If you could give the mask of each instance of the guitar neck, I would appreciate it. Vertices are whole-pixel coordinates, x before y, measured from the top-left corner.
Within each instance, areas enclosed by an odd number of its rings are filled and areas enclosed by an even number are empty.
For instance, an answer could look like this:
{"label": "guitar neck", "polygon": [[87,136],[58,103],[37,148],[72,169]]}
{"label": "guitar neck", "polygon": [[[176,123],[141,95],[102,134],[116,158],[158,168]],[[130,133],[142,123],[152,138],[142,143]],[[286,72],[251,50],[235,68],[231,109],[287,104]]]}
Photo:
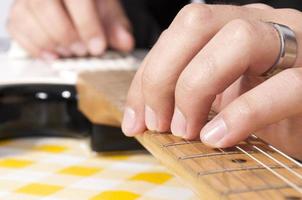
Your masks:
{"label": "guitar neck", "polygon": [[[270,199],[297,200],[302,199],[302,165],[288,156],[254,136],[231,148],[221,149],[216,149],[210,148],[204,145],[199,141],[189,141],[178,138],[169,133],[155,133],[147,130],[144,134],[136,136],[137,140],[150,152],[195,191],[200,198],[209,199]],[[93,123],[120,126],[127,92],[135,72],[133,71],[103,71],[99,72],[87,72],[80,74],[77,86],[79,97],[79,105],[80,109]]]}

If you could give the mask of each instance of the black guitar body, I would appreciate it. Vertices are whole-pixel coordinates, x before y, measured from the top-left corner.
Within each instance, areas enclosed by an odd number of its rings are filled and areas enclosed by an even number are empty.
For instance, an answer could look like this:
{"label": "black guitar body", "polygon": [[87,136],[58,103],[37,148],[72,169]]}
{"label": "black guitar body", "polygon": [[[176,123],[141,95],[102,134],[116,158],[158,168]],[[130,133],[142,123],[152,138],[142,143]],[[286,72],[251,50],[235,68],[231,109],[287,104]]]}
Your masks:
{"label": "black guitar body", "polygon": [[39,137],[43,136],[52,137],[73,137],[77,138],[86,137],[91,137],[91,146],[93,150],[98,152],[128,150],[140,149],[142,147],[133,139],[129,139],[124,136],[119,128],[91,124],[81,112],[77,109],[77,93],[74,85],[54,84],[17,84],[15,85],[4,85],[0,86],[0,139],[7,139],[25,137]]}

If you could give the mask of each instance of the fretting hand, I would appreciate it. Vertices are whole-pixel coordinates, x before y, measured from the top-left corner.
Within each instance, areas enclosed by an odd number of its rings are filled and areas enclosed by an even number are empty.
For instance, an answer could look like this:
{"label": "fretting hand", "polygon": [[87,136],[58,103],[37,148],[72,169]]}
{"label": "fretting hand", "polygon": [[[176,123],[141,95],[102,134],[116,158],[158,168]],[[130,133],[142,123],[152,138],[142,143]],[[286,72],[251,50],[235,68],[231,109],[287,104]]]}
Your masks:
{"label": "fretting hand", "polygon": [[[129,90],[122,128],[126,135],[131,136],[141,133],[147,128],[159,132],[171,131],[175,135],[187,139],[193,139],[199,137],[205,144],[215,147],[228,147],[236,144],[253,133],[289,154],[302,160],[302,67],[302,54],[299,48],[302,41],[302,13],[296,10],[288,9],[275,9],[262,4],[243,6],[217,5],[191,4],[183,8],[175,18],[170,26],[162,35],[146,57],[136,75]],[[277,74],[266,80],[262,75],[273,66],[278,58],[280,50],[280,39],[277,30],[270,24],[265,22],[274,22],[288,26],[295,32],[296,36],[298,49],[297,58],[293,66]],[[218,114],[211,122],[206,123],[207,116],[212,107]]]}

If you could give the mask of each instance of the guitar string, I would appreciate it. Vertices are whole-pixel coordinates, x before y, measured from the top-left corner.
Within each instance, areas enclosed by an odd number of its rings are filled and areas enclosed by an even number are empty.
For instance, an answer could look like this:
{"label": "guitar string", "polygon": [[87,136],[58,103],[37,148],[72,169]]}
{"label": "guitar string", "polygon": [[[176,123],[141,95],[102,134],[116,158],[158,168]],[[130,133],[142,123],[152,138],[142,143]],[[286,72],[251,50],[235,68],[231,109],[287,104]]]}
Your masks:
{"label": "guitar string", "polygon": [[[190,141],[183,139],[182,141],[178,142],[174,142],[172,138],[172,142],[171,142],[167,144],[162,144],[162,148],[163,147],[167,150],[171,152],[172,152],[169,148],[169,147],[173,147],[182,145],[186,145],[186,144],[194,146],[193,145],[193,144],[200,143],[200,141]],[[227,190],[230,190],[230,184],[228,184],[219,179],[217,179],[219,182],[227,188]],[[207,170],[199,164],[195,159],[189,159],[195,163],[204,170]],[[205,181],[210,185],[211,185],[209,181],[205,179],[204,181]],[[182,158],[179,156],[177,156],[177,159]],[[197,178],[199,175],[197,171],[197,173]],[[215,160],[214,162],[216,163]],[[220,164],[219,166],[221,167]],[[194,171],[192,168],[191,169]],[[155,134],[154,136],[156,136]]]}
{"label": "guitar string", "polygon": [[251,136],[255,138],[256,139],[260,140],[264,143],[267,144],[268,147],[273,150],[287,159],[300,167],[302,167],[302,163],[299,162],[286,154],[280,150],[269,144],[262,140],[258,137],[256,135],[252,134]]}
{"label": "guitar string", "polygon": [[[241,179],[243,178],[238,175],[233,173],[230,173],[235,179],[240,181],[243,185],[251,191],[253,191],[253,187],[252,189],[251,186],[247,185],[245,181]],[[221,167],[224,168],[226,168],[224,164],[223,159],[219,160],[218,161],[216,157],[211,157],[213,158],[207,158],[213,161]],[[256,193],[258,196],[263,197],[263,194],[261,193]],[[190,141],[186,140],[185,141],[189,144],[193,144]],[[229,186],[231,184],[228,184],[229,191],[233,191],[232,190]],[[229,179],[225,179],[225,182],[229,182]],[[195,147],[194,148],[198,150],[200,150]],[[223,155],[228,155],[224,153]],[[223,174],[225,174],[224,171]],[[228,194],[228,193],[229,192],[225,193]],[[194,161],[196,162],[195,159]],[[226,185],[225,183],[224,185]],[[231,194],[230,192],[229,194]],[[241,198],[242,200],[242,197]]]}
{"label": "guitar string", "polygon": [[[289,167],[285,164],[280,161],[273,156],[268,153],[267,153],[262,149],[257,146],[252,144],[248,141],[246,142],[259,152],[261,153],[281,166],[281,167],[285,169],[295,176],[301,179],[301,175]],[[298,185],[297,184],[297,188],[298,186],[301,190],[300,185]],[[287,195],[282,195],[285,196]]]}
{"label": "guitar string", "polygon": [[[300,167],[302,167],[302,163],[299,162],[286,154],[280,150],[269,144],[258,137],[254,134],[251,134],[252,137],[259,140],[267,145],[268,147],[276,152],[289,160]],[[214,118],[217,114],[212,108],[209,114],[208,121],[209,121]]]}
{"label": "guitar string", "polygon": [[[287,165],[283,163],[270,154],[268,153],[267,153],[256,145],[252,144],[248,141],[246,141],[246,142],[259,152],[261,153],[281,166],[281,167],[285,169],[295,176],[299,178],[302,176],[296,172]],[[285,181],[285,179],[289,180],[274,170],[272,169],[268,166],[265,166],[271,169],[268,171],[273,171],[276,173],[272,173],[276,175],[278,174],[281,176],[277,176],[282,179],[281,180]],[[290,183],[289,186],[293,187],[295,185],[294,189],[300,188],[298,190],[301,194],[301,187],[298,185],[292,182],[291,181],[291,185]],[[268,145],[267,143],[256,136],[254,135],[251,136],[253,137],[267,145]],[[288,159],[290,158],[289,156],[285,156],[288,160],[293,161],[293,159]],[[295,164],[296,164],[296,162],[292,162]],[[245,153],[249,154],[248,152]],[[261,160],[256,159],[259,161]],[[279,153],[276,151],[275,151],[275,152]],[[282,176],[284,178],[281,178]],[[281,152],[280,149],[279,151]],[[288,182],[286,183],[288,184]],[[282,154],[281,155],[283,156]]]}
{"label": "guitar string", "polygon": [[302,180],[302,175],[298,173],[292,169],[287,166],[287,165],[276,159],[276,158],[269,154],[265,152],[261,149],[258,147],[254,145],[252,145],[253,147],[254,148],[269,158],[274,161],[287,170],[291,173],[296,176],[300,179]]}
{"label": "guitar string", "polygon": [[[186,142],[178,142],[177,141],[176,146],[178,145],[189,144],[192,143],[190,144],[194,143],[198,143],[196,141],[194,142],[184,141]],[[173,146],[173,143],[168,143],[168,145],[163,145],[161,145],[165,147],[166,146],[166,147]],[[267,169],[267,167],[270,168],[271,170],[270,166],[266,166],[266,167],[263,167]],[[281,168],[284,168],[282,165]],[[290,185],[289,185],[290,187],[292,186]],[[246,153],[248,153],[247,151]],[[192,158],[194,158],[193,156]],[[282,178],[281,180],[283,180]]]}
{"label": "guitar string", "polygon": [[[277,163],[281,166],[281,169],[284,168],[289,171],[293,174],[298,177],[300,177],[302,176],[295,171],[290,168],[289,165],[287,165],[278,160],[273,156],[266,152],[262,149],[256,145],[252,144],[251,143],[251,142],[247,140],[246,143],[250,145],[255,149],[266,156],[267,157]],[[254,135],[250,135],[254,138],[260,141],[266,145],[268,146],[268,144],[267,143],[256,136]],[[283,157],[285,157],[289,160],[291,161],[295,160],[285,154],[286,156]],[[278,150],[276,148],[274,149]],[[275,152],[279,153],[277,151]],[[296,162],[293,163],[296,164]],[[270,168],[269,165],[268,167]],[[281,152],[283,153],[283,154],[285,153]],[[281,155],[283,156],[282,154]],[[292,159],[289,159],[290,158]]]}
{"label": "guitar string", "polygon": [[[177,142],[176,145],[187,144],[193,143],[192,142],[186,141],[184,142]],[[168,146],[166,147],[171,146],[172,146],[173,143],[168,143],[168,145],[162,145],[164,146]],[[194,142],[195,144],[196,142],[197,141]],[[265,180],[264,182],[266,182]],[[194,158],[194,157],[193,156],[193,158]],[[269,185],[269,187],[270,187],[270,186]]]}
{"label": "guitar string", "polygon": [[[181,145],[197,143],[198,142],[194,141],[192,142],[186,141],[182,141],[184,142],[175,142],[175,145],[173,145],[173,141],[171,144],[171,142],[167,144],[163,145],[165,144],[160,144],[163,146],[161,147],[166,147],[177,146]],[[273,187],[267,184],[268,186],[268,188],[273,188]],[[202,143],[200,141],[198,143]],[[224,153],[227,154],[228,156],[228,153]],[[265,182],[267,183],[268,182],[264,181]],[[281,194],[283,194],[282,191]],[[192,158],[194,158],[193,156]],[[225,185],[224,183],[223,185]],[[278,192],[280,192],[279,190]],[[265,167],[264,168],[265,170]]]}
{"label": "guitar string", "polygon": [[297,191],[302,194],[302,189],[297,185],[289,180],[285,177],[280,174],[274,170],[272,169],[261,161],[238,146],[236,146],[237,149],[241,151],[248,156],[260,164],[276,176],[282,180]]}
{"label": "guitar string", "polygon": [[[302,163],[299,162],[286,154],[280,150],[271,145],[259,138],[254,134],[251,134],[252,137],[259,140],[267,145],[268,147],[276,152],[289,160],[300,167],[302,167]],[[217,114],[218,113],[213,110],[215,109],[211,109],[209,114],[208,117],[208,121],[209,121],[214,118]]]}
{"label": "guitar string", "polygon": [[[257,177],[270,188],[274,188],[274,186],[261,176],[260,177],[258,173],[255,173],[255,171],[250,169],[248,169],[249,172]],[[284,196],[284,193],[278,189],[273,189],[275,190],[283,196]],[[244,167],[242,163],[238,162],[239,161],[235,159],[235,162],[241,166],[242,168]],[[226,153],[222,148],[218,148],[218,149],[226,154]],[[268,195],[265,195],[265,198],[272,199],[269,197],[266,196]]]}
{"label": "guitar string", "polygon": [[[223,193],[228,193],[230,191],[232,191],[231,187],[230,189],[231,183],[230,185],[229,179],[224,178],[225,181],[222,181],[222,180],[218,178],[216,179],[220,181],[219,182],[226,186],[226,188],[228,188],[228,192],[225,192]],[[242,178],[235,176],[232,172],[231,174],[234,178],[238,180],[238,178],[240,182],[244,184],[243,185],[247,187],[248,189],[249,187],[240,179]],[[219,166],[223,168],[225,168],[224,165],[225,164],[221,164],[212,158],[207,158],[211,160]],[[186,143],[191,145],[192,144],[189,140],[185,140],[185,139],[183,140],[187,142]],[[198,165],[200,164],[198,163],[197,163],[195,159],[190,159],[194,162]],[[225,172],[221,173],[224,175],[225,175]],[[244,197],[242,198],[240,199],[247,199]],[[195,147],[194,148],[198,150],[200,150]],[[199,174],[196,175],[199,176]]]}
{"label": "guitar string", "polygon": [[[190,141],[183,139],[182,141],[178,142],[174,142],[172,138],[172,142],[167,143],[169,144],[164,144],[161,142],[159,142],[163,148],[170,152],[171,152],[172,155],[174,155],[176,154],[172,152],[169,147],[172,147],[184,145],[189,144],[187,145],[192,145],[196,143],[200,143],[200,141]],[[220,183],[230,190],[229,184],[227,184],[219,179],[217,179]],[[207,170],[203,167],[193,159],[189,159],[195,163],[204,170]],[[208,180],[204,179],[203,181],[207,182],[207,184],[212,185]],[[158,134],[151,133],[152,136],[154,137],[158,136]],[[176,156],[177,159],[182,158],[176,155]],[[197,177],[199,176],[198,172],[197,174],[196,173]],[[192,171],[195,171],[193,170],[195,169],[191,168]],[[216,163],[215,160],[214,162]],[[241,198],[244,199],[246,198]],[[178,150],[177,148],[176,150]]]}
{"label": "guitar string", "polygon": [[[241,179],[243,178],[237,174],[229,173],[236,178],[237,176],[237,180],[239,179],[241,183],[246,186],[249,190],[250,191],[255,192],[257,193],[253,193],[263,198],[260,199],[271,199],[268,195],[267,197],[267,193],[262,193],[256,192],[257,188],[256,190],[253,186],[247,185],[245,181]],[[247,170],[249,171],[256,176],[269,188],[274,188],[274,187],[261,177],[258,176],[253,170],[249,169]],[[220,148],[218,148],[222,154],[223,155],[229,155],[228,152],[226,152]],[[239,164],[243,170],[245,168],[242,163],[241,163],[236,160],[235,159],[235,163]],[[236,190],[230,190],[230,192],[225,193],[226,195],[231,194]],[[276,191],[281,194],[283,197],[284,193],[279,190]],[[212,161],[214,159],[219,161],[221,160],[217,159],[217,157],[213,157]],[[222,162],[224,161],[222,160],[220,161]],[[224,167],[224,165],[221,166]]]}
{"label": "guitar string", "polygon": [[[251,143],[247,141],[248,144],[252,145],[252,147],[270,159],[277,163],[292,174],[300,179],[302,179],[302,178],[301,174],[300,174],[289,167],[285,164],[280,161],[270,154],[266,152],[257,146],[252,144]],[[281,151],[273,147],[272,149],[279,154],[283,156],[287,159],[295,164],[296,164],[297,161],[296,161]],[[263,142],[263,143],[268,145],[267,143],[256,136],[254,135],[251,136],[253,137]],[[301,194],[302,188],[300,186],[293,183],[295,185],[298,187]],[[271,170],[275,171],[272,169],[271,169]],[[275,172],[277,173],[276,170]],[[280,175],[282,176],[281,173]],[[283,177],[285,178],[284,175]],[[298,166],[300,166],[299,164]],[[279,151],[276,151],[277,150]]]}
{"label": "guitar string", "polygon": [[301,163],[289,156],[284,153],[273,146],[272,145],[268,145],[269,147],[284,157],[291,161],[298,166],[302,168],[302,163]]}
{"label": "guitar string", "polygon": [[[186,141],[184,142],[186,143],[179,142],[174,144],[177,145],[187,144],[191,144],[194,142]],[[268,171],[272,171],[271,170],[277,173],[276,171],[272,170],[269,166],[265,165],[264,166],[262,162],[260,164],[262,163],[262,167],[263,166],[267,169],[269,168],[270,170]],[[288,184],[288,181],[286,181],[287,184],[292,187],[294,185],[296,185],[294,183]],[[284,178],[287,179],[284,177],[282,178],[281,177],[283,176],[279,174],[279,175],[278,177],[282,179],[280,180],[283,180],[284,182]],[[167,147],[172,145],[171,143],[167,145],[163,145],[161,146],[165,146]],[[245,155],[247,153],[248,155],[249,153],[245,151]],[[294,190],[296,188],[300,188],[297,186],[295,188],[294,186]],[[283,167],[284,169],[284,165],[280,165]],[[238,149],[237,147],[239,146],[236,146],[237,150]],[[278,163],[279,165],[281,164],[279,163]],[[287,165],[286,168],[288,168]],[[273,173],[273,174],[277,175],[274,173]],[[275,159],[274,161],[276,162]],[[195,141],[194,143],[196,143]],[[262,151],[261,153],[263,153]]]}
{"label": "guitar string", "polygon": [[[235,147],[241,151],[243,150],[244,153],[255,160],[256,161],[261,164],[267,169],[275,175],[281,179],[289,185],[295,189],[299,192],[302,193],[302,188],[293,183],[283,176],[263,163],[259,160],[241,148],[237,146]],[[280,150],[276,151],[276,148],[271,145],[269,145],[269,147],[289,160],[296,164],[298,162],[296,161],[281,151]],[[207,120],[211,120],[217,114],[215,111],[211,111],[209,115],[209,119]],[[259,140],[259,138],[253,134],[252,133],[252,137],[253,137]],[[285,164],[286,168],[284,168],[288,170],[288,168]],[[301,167],[301,164],[299,164],[297,165]],[[261,140],[262,142],[264,141],[262,140]],[[265,143],[267,144],[266,141]],[[278,164],[280,165],[279,162]]]}
{"label": "guitar string", "polygon": [[[217,116],[217,113],[211,109],[211,111],[210,111],[208,120],[210,121],[216,114]],[[270,187],[272,186],[269,184],[264,180],[263,179],[261,176],[260,179],[261,180],[265,183]],[[241,168],[244,168],[243,164],[239,163],[236,159],[235,162],[241,166]],[[227,154],[225,151],[220,148],[218,148],[220,151],[224,153],[224,155],[228,155]],[[255,174],[256,173],[252,170],[248,169],[250,171]],[[259,195],[259,193],[255,193],[257,194]],[[265,198],[267,198],[266,196],[265,194]],[[259,178],[258,175],[257,177]],[[279,189],[278,191],[280,192]],[[261,195],[260,196],[264,196],[262,195]]]}

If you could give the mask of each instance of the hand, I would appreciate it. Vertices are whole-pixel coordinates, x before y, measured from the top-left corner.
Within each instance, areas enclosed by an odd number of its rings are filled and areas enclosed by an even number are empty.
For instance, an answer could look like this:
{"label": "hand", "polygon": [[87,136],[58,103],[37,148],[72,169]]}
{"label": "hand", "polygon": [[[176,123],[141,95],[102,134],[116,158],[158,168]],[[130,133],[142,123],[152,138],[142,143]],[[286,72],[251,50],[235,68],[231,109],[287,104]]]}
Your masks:
{"label": "hand", "polygon": [[74,56],[84,56],[88,54],[95,56],[101,55],[108,46],[117,50],[126,52],[131,50],[134,45],[134,40],[130,30],[130,24],[120,4],[119,0],[31,0],[15,0],[11,10],[7,26],[12,37],[26,50],[34,57],[41,57],[47,59],[53,59],[61,56],[65,57]]}
{"label": "hand", "polygon": [[[294,67],[283,71],[267,80],[261,77],[274,63],[278,57],[280,46],[280,40],[277,32],[267,21],[283,24],[292,28],[296,34],[299,49],[302,41],[302,12],[290,9],[274,9],[268,6],[260,4],[243,6],[191,4],[183,8],[176,17],[168,29],[164,31],[155,45],[146,57],[136,75],[129,90],[122,128],[126,135],[131,136],[143,132],[146,128],[160,132],[172,131],[174,135],[187,139],[193,139],[199,136],[204,143],[210,146],[222,148],[232,146],[244,139],[253,133],[291,155],[301,159],[302,155],[302,67],[302,53],[298,49],[298,56]],[[211,108],[219,113],[211,122],[206,123],[208,114]]]}

